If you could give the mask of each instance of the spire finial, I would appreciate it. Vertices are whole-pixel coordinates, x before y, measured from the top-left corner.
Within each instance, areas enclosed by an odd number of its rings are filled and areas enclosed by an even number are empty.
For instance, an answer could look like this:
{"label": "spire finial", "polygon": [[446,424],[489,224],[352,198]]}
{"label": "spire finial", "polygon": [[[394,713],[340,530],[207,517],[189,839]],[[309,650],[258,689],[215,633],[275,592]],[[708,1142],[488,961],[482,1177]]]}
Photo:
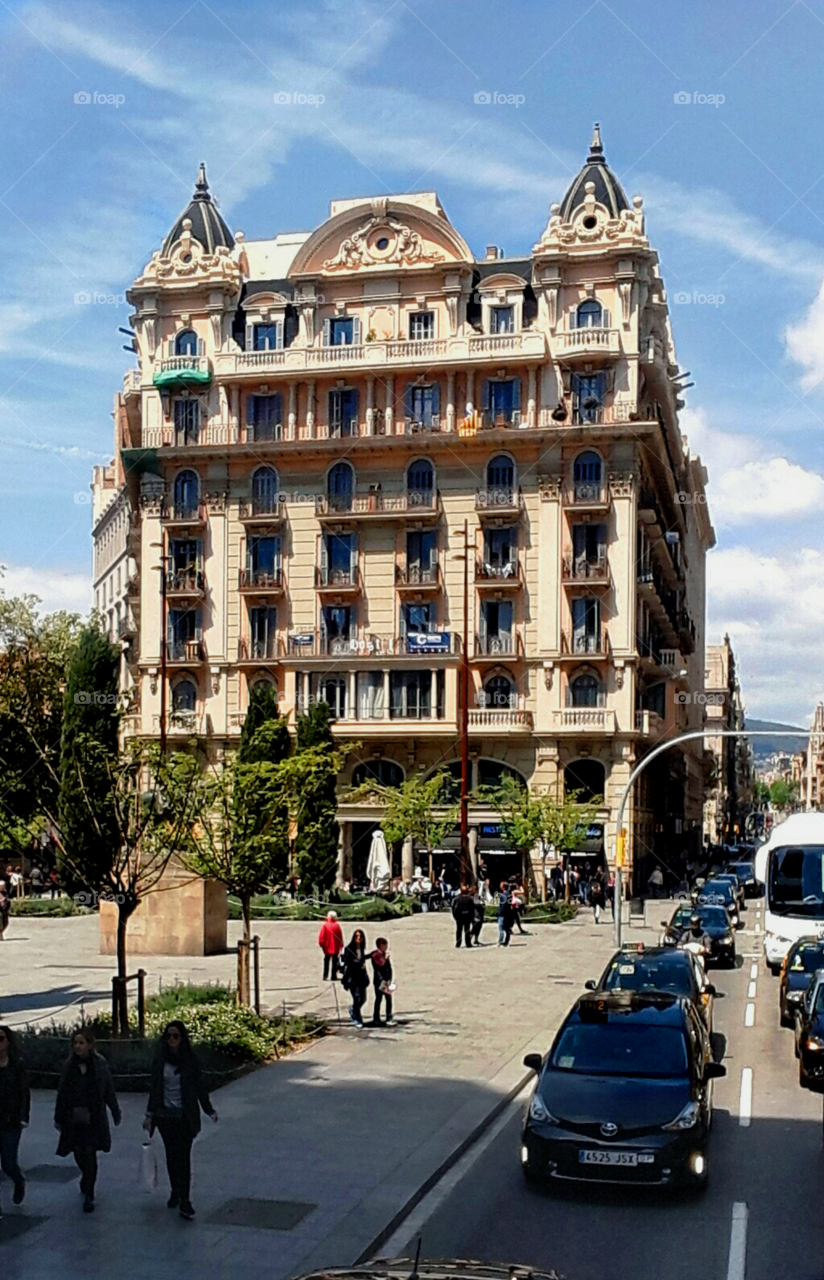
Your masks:
{"label": "spire finial", "polygon": [[603,145],[601,139],[599,122],[594,122],[593,133],[590,145],[590,152],[588,158],[588,162],[604,163]]}
{"label": "spire finial", "polygon": [[210,195],[209,188],[206,176],[206,169],[205,162],[201,162],[199,168],[198,176],[193,197],[193,199],[210,200]]}

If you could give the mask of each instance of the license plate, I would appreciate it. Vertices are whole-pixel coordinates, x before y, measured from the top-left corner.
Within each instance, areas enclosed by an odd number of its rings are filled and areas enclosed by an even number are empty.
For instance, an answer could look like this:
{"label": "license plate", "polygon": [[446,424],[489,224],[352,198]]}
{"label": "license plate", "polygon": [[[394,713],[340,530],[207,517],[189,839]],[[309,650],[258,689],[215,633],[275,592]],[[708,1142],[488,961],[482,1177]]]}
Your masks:
{"label": "license plate", "polygon": [[579,1162],[585,1164],[611,1166],[637,1166],[638,1160],[637,1153],[633,1152],[605,1150],[579,1150]]}

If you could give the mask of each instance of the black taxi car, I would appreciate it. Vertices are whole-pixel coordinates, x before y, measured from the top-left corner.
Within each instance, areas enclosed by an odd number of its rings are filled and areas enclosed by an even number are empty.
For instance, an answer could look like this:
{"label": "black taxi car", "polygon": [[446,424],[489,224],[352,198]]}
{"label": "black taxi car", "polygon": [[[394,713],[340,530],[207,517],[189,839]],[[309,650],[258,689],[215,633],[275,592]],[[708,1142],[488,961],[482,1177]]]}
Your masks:
{"label": "black taxi car", "polygon": [[816,972],[824,967],[824,939],[813,936],[807,936],[799,939],[791,946],[781,966],[779,992],[780,1023],[782,1027],[793,1027],[805,993],[810,985]]}
{"label": "black taxi car", "polygon": [[709,955],[706,960],[734,968],[736,964],[736,946],[734,929],[726,906],[703,903],[699,902],[693,905],[681,905],[677,907],[669,921],[661,921],[665,931],[662,938],[664,945],[677,946],[689,932],[691,927],[691,919],[694,914],[699,915],[701,929],[709,941]]}
{"label": "black taxi car", "polygon": [[521,1132],[521,1167],[529,1180],[618,1182],[652,1186],[702,1186],[707,1178],[707,1146],[711,1117],[713,1079],[726,1075],[726,1067],[713,1061],[708,1030],[691,1001],[663,993],[593,992],[581,997],[564,1020],[547,1055],[529,1054],[523,1061],[538,1077]]}
{"label": "black taxi car", "polygon": [[796,1020],[796,1053],[799,1059],[799,1083],[801,1087],[820,1093],[824,1092],[824,968],[815,974],[801,1002]]}
{"label": "black taxi car", "polygon": [[691,1000],[701,1014],[709,1030],[712,1031],[713,1000],[717,993],[715,986],[709,981],[701,960],[689,952],[669,946],[654,947],[629,943],[614,954],[598,981],[590,980],[585,985],[588,990],[654,992],[677,995]]}

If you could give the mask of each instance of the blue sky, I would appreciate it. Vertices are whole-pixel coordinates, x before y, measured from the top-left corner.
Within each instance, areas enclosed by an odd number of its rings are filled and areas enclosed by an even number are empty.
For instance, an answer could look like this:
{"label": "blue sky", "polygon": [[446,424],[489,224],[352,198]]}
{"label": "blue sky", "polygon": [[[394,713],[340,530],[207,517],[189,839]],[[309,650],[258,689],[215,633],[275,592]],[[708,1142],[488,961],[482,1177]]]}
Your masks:
{"label": "blue sky", "polygon": [[[629,192],[644,194],[648,232],[662,259],[680,364],[694,376],[682,427],[710,470],[709,498],[719,543],[708,562],[710,640],[729,632],[737,649],[749,714],[804,722],[824,688],[820,638],[824,585],[821,514],[824,498],[824,141],[820,127],[824,4],[731,0],[581,0],[577,3],[402,0],[356,3],[215,3],[21,4],[13,0],[0,10],[4,53],[0,239],[5,270],[0,287],[0,552],[6,591],[34,590],[50,608],[89,606],[89,471],[112,454],[111,398],[129,361],[116,326],[128,323],[124,291],[188,199],[201,158],[228,222],[251,238],[314,227],[327,215],[330,198],[436,188],[453,222],[477,252],[494,242],[510,253],[528,252],[585,154],[593,120],[600,120],[608,159]],[[324,96],[320,106],[275,104],[277,91]],[[475,103],[483,91],[524,98],[520,103]],[[116,100],[75,103],[77,92]],[[91,305],[74,302],[81,291],[99,295]]]}

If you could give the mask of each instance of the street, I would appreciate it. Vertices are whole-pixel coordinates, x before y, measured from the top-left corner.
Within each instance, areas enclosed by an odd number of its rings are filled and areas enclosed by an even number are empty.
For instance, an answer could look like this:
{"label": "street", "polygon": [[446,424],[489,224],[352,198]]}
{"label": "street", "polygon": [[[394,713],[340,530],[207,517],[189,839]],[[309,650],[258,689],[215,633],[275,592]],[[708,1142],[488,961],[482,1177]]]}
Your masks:
{"label": "street", "polygon": [[460,1257],[554,1268],[568,1280],[687,1280],[698,1276],[713,1280],[819,1280],[824,1272],[824,1223],[816,1208],[824,1165],[820,1098],[799,1089],[792,1033],[779,1027],[776,980],[768,974],[760,954],[760,906],[751,901],[738,934],[738,969],[711,971],[718,990],[726,995],[715,1006],[715,1036],[729,1075],[715,1083],[715,1111],[709,1155],[710,1181],[705,1192],[678,1196],[655,1191],[566,1185],[535,1189],[524,1181],[518,1161],[519,1130],[525,1097],[515,1103],[496,1138],[479,1155],[473,1151],[464,1158],[465,1175],[444,1195],[436,1188],[417,1215],[413,1239],[402,1227],[379,1253],[413,1254],[418,1233],[422,1236],[422,1257]]}

